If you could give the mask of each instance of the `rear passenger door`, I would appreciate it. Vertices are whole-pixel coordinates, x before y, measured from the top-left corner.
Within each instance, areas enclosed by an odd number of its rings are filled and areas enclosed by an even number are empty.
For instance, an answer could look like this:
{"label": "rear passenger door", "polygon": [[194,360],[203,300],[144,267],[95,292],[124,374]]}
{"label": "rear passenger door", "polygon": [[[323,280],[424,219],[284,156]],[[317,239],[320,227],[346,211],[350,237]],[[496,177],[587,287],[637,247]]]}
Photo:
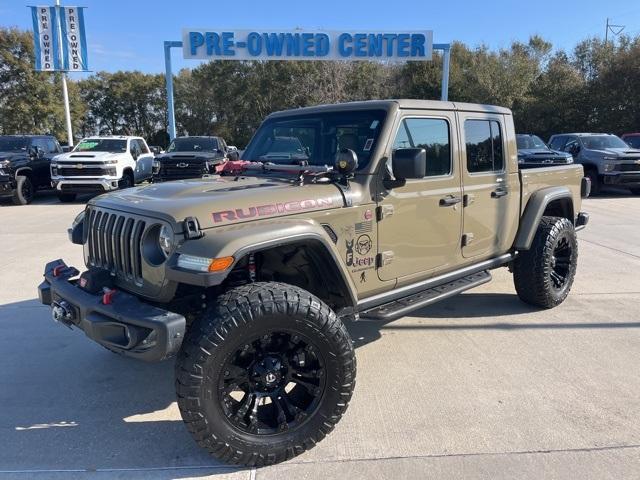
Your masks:
{"label": "rear passenger door", "polygon": [[513,167],[514,158],[508,163],[505,123],[501,114],[482,114],[471,112],[460,112],[459,117],[462,134],[463,166],[463,202],[464,208],[462,242],[462,255],[468,258],[481,256],[487,258],[503,253],[508,250],[512,223],[517,216],[520,194],[517,167]]}

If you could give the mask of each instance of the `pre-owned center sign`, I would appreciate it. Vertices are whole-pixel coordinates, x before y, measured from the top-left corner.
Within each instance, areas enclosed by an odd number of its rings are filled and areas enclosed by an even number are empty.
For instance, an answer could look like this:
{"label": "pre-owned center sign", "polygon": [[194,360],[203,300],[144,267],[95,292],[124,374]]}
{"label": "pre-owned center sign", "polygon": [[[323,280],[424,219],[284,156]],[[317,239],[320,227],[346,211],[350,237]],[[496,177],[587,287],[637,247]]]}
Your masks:
{"label": "pre-owned center sign", "polygon": [[433,32],[429,31],[366,32],[358,31],[304,31],[298,30],[284,31],[237,30],[194,29],[183,29],[183,58],[193,59],[260,60],[370,60],[398,62],[431,60],[433,47]]}

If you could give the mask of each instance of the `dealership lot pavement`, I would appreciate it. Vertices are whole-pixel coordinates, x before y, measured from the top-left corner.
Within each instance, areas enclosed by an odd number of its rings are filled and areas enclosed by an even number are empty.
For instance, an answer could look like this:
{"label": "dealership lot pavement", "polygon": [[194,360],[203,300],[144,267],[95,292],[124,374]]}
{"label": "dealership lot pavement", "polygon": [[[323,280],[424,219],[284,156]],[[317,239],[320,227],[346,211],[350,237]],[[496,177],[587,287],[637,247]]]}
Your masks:
{"label": "dealership lot pavement", "polygon": [[333,478],[520,478],[640,478],[640,225],[640,199],[622,191],[587,200],[583,206],[591,215],[591,224],[581,234],[578,277],[568,300],[557,309],[541,312],[519,303],[506,268],[494,272],[494,282],[388,325],[361,323],[350,328],[357,346],[358,372],[356,392],[346,416],[328,438],[311,451],[287,463],[259,470],[229,468],[211,459],[197,447],[182,424],[174,399],[172,362],[151,365],[120,358],[50,320],[49,311],[35,300],[44,261],[61,257],[78,266],[82,263],[81,249],[67,242],[66,229],[83,203],[59,204],[54,197],[44,194],[28,207],[0,206],[0,442],[0,478],[216,478],[220,479]]}

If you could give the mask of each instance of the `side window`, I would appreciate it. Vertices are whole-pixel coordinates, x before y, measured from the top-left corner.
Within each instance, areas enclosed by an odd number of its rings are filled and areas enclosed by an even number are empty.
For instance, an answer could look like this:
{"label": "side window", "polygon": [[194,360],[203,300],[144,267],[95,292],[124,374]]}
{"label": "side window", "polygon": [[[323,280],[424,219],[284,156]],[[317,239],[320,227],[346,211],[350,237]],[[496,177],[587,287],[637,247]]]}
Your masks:
{"label": "side window", "polygon": [[131,138],[129,146],[130,144],[129,150],[131,154],[137,154],[139,155],[141,153],[140,150],[137,140]]}
{"label": "side window", "polygon": [[465,136],[466,146],[467,168],[468,172],[473,173],[478,173],[496,171],[501,171],[504,166],[504,161],[501,132],[499,122],[492,120],[465,120]]}
{"label": "side window", "polygon": [[451,155],[449,125],[447,121],[443,119],[429,118],[408,118],[403,120],[394,141],[393,149],[404,148],[425,148],[427,161],[426,177],[447,175],[451,173]]}
{"label": "side window", "polygon": [[58,152],[58,148],[55,140],[48,138],[46,141],[47,149],[45,150],[49,153],[56,153]]}
{"label": "side window", "polygon": [[550,148],[554,150],[562,150],[566,137],[560,136],[558,136],[553,138],[551,142],[549,144]]}
{"label": "side window", "polygon": [[144,141],[140,139],[137,140],[140,152],[143,154],[148,154],[149,152],[149,150]]}
{"label": "side window", "polygon": [[32,140],[32,146],[37,147],[46,154],[48,151],[48,146],[46,140],[43,138],[36,138]]}
{"label": "side window", "polygon": [[578,142],[578,138],[576,137],[568,137],[566,143],[562,148],[563,151],[568,152],[574,151],[579,144]]}

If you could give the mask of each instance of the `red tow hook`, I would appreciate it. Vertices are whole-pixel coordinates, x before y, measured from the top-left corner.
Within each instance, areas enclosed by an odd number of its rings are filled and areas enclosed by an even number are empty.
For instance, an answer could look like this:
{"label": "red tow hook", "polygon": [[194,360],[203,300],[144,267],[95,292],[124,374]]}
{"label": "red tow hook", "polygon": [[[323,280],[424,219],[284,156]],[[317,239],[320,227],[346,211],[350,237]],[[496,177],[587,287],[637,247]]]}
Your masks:
{"label": "red tow hook", "polygon": [[104,305],[108,305],[112,304],[113,298],[117,290],[115,289],[105,289],[105,291],[103,294],[102,298],[102,302]]}
{"label": "red tow hook", "polygon": [[54,277],[58,277],[60,274],[67,266],[63,264],[62,264],[55,266],[52,273]]}

